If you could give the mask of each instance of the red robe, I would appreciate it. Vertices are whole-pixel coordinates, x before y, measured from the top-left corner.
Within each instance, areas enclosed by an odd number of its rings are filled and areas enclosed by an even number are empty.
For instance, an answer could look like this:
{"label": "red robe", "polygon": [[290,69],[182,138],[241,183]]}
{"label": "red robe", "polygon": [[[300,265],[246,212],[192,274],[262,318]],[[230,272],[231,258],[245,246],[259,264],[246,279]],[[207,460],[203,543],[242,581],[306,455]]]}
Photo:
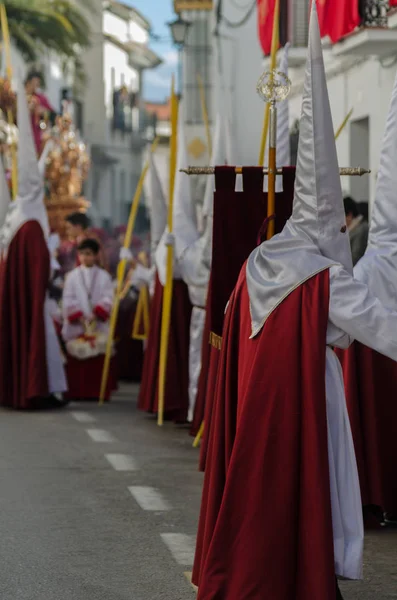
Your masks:
{"label": "red robe", "polygon": [[193,580],[199,587],[198,600],[336,600],[333,540],[328,460],[325,384],[326,339],[329,297],[329,273],[325,271],[313,277],[293,291],[272,313],[258,336],[250,341],[251,323],[245,273],[243,269],[227,310],[219,368],[199,528]]}
{"label": "red robe", "polygon": [[30,409],[38,407],[39,399],[49,396],[48,382],[44,314],[45,297],[50,273],[50,256],[41,226],[37,221],[29,221],[22,225],[10,243],[2,268],[2,283],[0,289],[0,405],[17,409]]}
{"label": "red robe", "polygon": [[[192,307],[190,301],[186,284],[180,280],[174,280],[172,301],[170,330],[164,400],[164,409],[165,417],[180,422],[186,422],[189,402],[188,388],[189,384],[189,367],[190,319]],[[157,413],[158,407],[158,380],[163,292],[163,287],[156,275],[155,290],[150,309],[150,331],[144,361],[141,386],[138,402],[139,409],[151,413]]]}
{"label": "red robe", "polygon": [[374,505],[393,515],[397,514],[397,363],[356,341],[347,351],[336,350],[342,366],[344,375],[346,397],[353,437],[360,481],[363,506]]}

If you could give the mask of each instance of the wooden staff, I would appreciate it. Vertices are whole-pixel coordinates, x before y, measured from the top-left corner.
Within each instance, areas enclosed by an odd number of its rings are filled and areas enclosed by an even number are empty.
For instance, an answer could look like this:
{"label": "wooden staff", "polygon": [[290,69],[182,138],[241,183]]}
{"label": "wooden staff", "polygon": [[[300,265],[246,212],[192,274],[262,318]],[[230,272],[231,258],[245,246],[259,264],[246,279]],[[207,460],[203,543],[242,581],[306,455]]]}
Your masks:
{"label": "wooden staff", "polygon": [[[279,44],[279,20],[280,0],[276,0],[274,10],[273,24],[272,39],[271,50],[270,73],[276,68],[277,53]],[[264,165],[265,151],[270,118],[270,105],[266,103],[264,121],[263,125],[260,149],[258,165]]]}
{"label": "wooden staff", "polygon": [[354,109],[353,107],[346,116],[345,118],[339,127],[336,133],[335,134],[335,141],[336,141],[344,129],[351,117]]}
{"label": "wooden staff", "polygon": [[[157,421],[159,426],[163,426],[164,416],[164,399],[169,336],[173,287],[173,248],[170,244],[167,248],[166,277],[166,282],[164,287],[163,296],[160,350],[159,365],[158,411],[158,417]],[[175,84],[173,78],[172,82],[171,101],[171,129],[170,152],[169,204],[168,209],[168,230],[171,234],[173,230],[173,205],[177,158],[177,140],[178,118],[178,100],[175,93]]]}
{"label": "wooden staff", "polygon": [[[198,167],[194,166],[189,166],[185,168],[179,170],[188,175],[215,175],[215,167],[213,166]],[[358,167],[344,167],[339,169],[340,176],[362,176],[371,173],[371,170]],[[240,166],[236,166],[234,170],[236,174],[242,174],[244,167]],[[276,168],[276,175],[282,175],[284,169],[280,168]],[[269,169],[265,167],[262,172],[267,176],[269,172]]]}
{"label": "wooden staff", "polygon": [[203,120],[205,125],[206,132],[207,142],[209,156],[211,159],[212,153],[212,142],[210,125],[207,107],[206,103],[205,92],[203,81],[201,75],[197,74],[197,79],[200,95],[201,104]]}
{"label": "wooden staff", "polygon": [[[13,73],[12,69],[11,46],[10,38],[6,8],[4,4],[0,4],[0,16],[1,28],[5,53],[6,67],[6,72],[7,78],[11,84]],[[12,199],[16,198],[18,190],[18,177],[17,154],[17,149],[15,140],[13,138],[10,148],[11,152],[12,172],[11,170],[12,178]],[[14,126],[14,121],[11,108],[7,108],[7,120],[11,130]]]}
{"label": "wooden staff", "polygon": [[[109,331],[101,383],[99,403],[100,405],[104,404],[109,373],[115,331],[118,315],[120,302],[123,289],[123,285],[127,261],[126,259],[121,259],[118,266],[117,287],[110,320]],[[142,171],[135,193],[131,207],[127,228],[124,240],[124,249],[130,249],[132,236],[134,228],[140,200],[146,175],[149,168],[149,161],[147,161]],[[153,143],[150,151],[154,152],[158,143],[157,137]]]}
{"label": "wooden staff", "polygon": [[[136,312],[133,324],[132,334],[132,338],[139,341],[144,341],[148,338],[150,325],[150,309],[148,285],[143,285],[140,290],[139,295]],[[145,268],[149,267],[148,259],[146,254],[143,252],[138,255],[138,259]],[[143,323],[143,333],[140,333],[141,323]]]}

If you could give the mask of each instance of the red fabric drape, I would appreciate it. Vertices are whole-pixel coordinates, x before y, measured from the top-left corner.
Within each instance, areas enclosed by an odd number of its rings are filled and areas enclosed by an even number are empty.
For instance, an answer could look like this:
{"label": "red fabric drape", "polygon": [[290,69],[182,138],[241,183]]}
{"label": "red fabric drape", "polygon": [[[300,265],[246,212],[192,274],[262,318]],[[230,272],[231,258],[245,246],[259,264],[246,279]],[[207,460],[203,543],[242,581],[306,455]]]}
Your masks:
{"label": "red fabric drape", "polygon": [[[267,194],[263,192],[263,173],[261,167],[244,167],[243,172],[243,192],[235,192],[235,167],[217,167],[215,173],[214,215],[213,234],[211,295],[211,331],[221,337],[222,331],[225,307],[236,283],[241,267],[251,252],[256,246],[260,228],[267,215]],[[295,172],[295,168],[284,168],[283,173],[283,192],[276,195],[276,233],[281,231],[292,211],[292,207]]]}
{"label": "red fabric drape", "polygon": [[[186,422],[189,400],[188,392],[189,378],[189,362],[190,320],[192,307],[190,301],[186,284],[180,280],[174,280],[173,289],[169,343],[166,377],[164,405],[165,405],[165,417],[180,422]],[[151,303],[150,318],[150,331],[145,353],[141,385],[138,403],[139,409],[151,413],[156,413],[158,409],[158,376],[161,330],[163,287],[156,275],[155,292]]]}
{"label": "red fabric drape", "polygon": [[265,55],[269,55],[271,51],[273,27],[275,4],[275,0],[257,0],[258,32],[259,40],[263,51]]}
{"label": "red fabric drape", "polygon": [[360,480],[361,492],[363,505],[375,505],[392,514],[397,516],[397,469],[396,465],[397,453],[397,363],[360,343],[355,342],[347,351],[336,350],[342,365],[344,376],[346,397],[353,437]]}
{"label": "red fabric drape", "polygon": [[275,600],[332,600],[336,599],[328,459],[325,384],[325,361],[329,295],[329,276],[327,271],[315,276],[292,292],[270,316],[260,334],[254,340],[250,339],[251,325],[248,294],[244,268],[227,311],[215,399],[215,412],[205,479],[193,581],[199,585],[198,600],[250,600],[264,598]]}
{"label": "red fabric drape", "polygon": [[317,8],[321,35],[322,37],[329,36],[332,42],[335,43],[352,32],[360,25],[361,20],[359,12],[359,4],[358,0],[317,0]]}
{"label": "red fabric drape", "polygon": [[24,224],[15,235],[9,247],[7,256],[2,267],[2,279],[0,305],[0,405],[21,409],[32,409],[38,406],[37,399],[46,397],[49,393],[48,384],[45,331],[44,318],[44,305],[50,270],[50,258],[42,228],[38,222],[32,220]]}
{"label": "red fabric drape", "polygon": [[[216,171],[216,190],[214,198],[214,220],[212,270],[207,303],[211,330],[218,335],[222,334],[225,307],[236,283],[241,267],[253,249],[257,246],[259,229],[267,214],[267,194],[263,192],[263,173],[260,167],[245,168],[243,178],[244,192],[235,192],[235,178],[234,167],[218,167]],[[205,429],[200,451],[200,471],[205,469],[208,444],[208,437],[211,425],[212,411],[212,402],[216,381],[219,350],[211,347],[207,371],[203,371],[200,380],[198,396],[205,395],[204,414]],[[292,211],[295,175],[295,168],[283,168],[283,192],[276,194],[276,220],[275,227],[276,233],[280,232]]]}

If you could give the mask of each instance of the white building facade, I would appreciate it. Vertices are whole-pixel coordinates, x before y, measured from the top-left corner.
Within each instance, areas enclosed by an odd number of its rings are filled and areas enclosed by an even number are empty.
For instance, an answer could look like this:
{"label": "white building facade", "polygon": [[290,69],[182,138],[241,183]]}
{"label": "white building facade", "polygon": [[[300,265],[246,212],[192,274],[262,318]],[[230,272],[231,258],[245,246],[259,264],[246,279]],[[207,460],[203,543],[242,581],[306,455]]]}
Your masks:
{"label": "white building facade", "polygon": [[161,59],[148,48],[150,24],[138,11],[116,0],[98,1],[98,11],[90,16],[92,27],[92,45],[83,58],[89,79],[81,97],[83,108],[82,133],[91,150],[92,166],[86,194],[92,205],[91,215],[97,224],[105,227],[126,224],[132,200],[142,168],[143,151],[146,145],[145,132],[141,117],[141,100],[142,78],[145,69],[155,67],[161,63]]}
{"label": "white building facade", "polygon": [[[324,40],[324,53],[331,106],[336,130],[352,108],[353,114],[337,141],[337,147],[340,166],[359,166],[372,169],[370,176],[343,178],[342,183],[344,192],[351,195],[359,202],[373,200],[382,138],[393,84],[397,68],[397,11],[387,11],[388,4],[387,0],[361,0],[361,8],[367,15],[362,27],[343,40],[332,46],[328,40]],[[211,119],[215,115],[217,103],[217,82],[220,65],[225,86],[220,106],[225,104],[225,92],[230,99],[238,161],[246,165],[257,164],[258,159],[264,112],[264,106],[256,91],[257,81],[263,71],[269,69],[269,59],[264,57],[259,43],[257,10],[255,6],[230,0],[216,0],[212,3],[202,0],[208,15],[208,8],[211,14],[209,27],[212,47],[212,66],[209,101]],[[309,0],[281,0],[284,32],[291,43],[289,75],[293,85],[289,96],[291,132],[300,118],[302,93],[307,47]],[[198,18],[193,10],[187,10],[189,4],[198,8],[199,0],[175,0],[175,6],[180,8],[185,19],[194,21]],[[202,123],[189,129],[190,139],[199,136],[205,141],[205,133]],[[189,77],[187,60],[185,56],[184,78]],[[201,165],[206,159],[204,154],[197,162]],[[184,85],[184,93],[187,98],[190,92]],[[190,160],[195,164],[193,155]]]}

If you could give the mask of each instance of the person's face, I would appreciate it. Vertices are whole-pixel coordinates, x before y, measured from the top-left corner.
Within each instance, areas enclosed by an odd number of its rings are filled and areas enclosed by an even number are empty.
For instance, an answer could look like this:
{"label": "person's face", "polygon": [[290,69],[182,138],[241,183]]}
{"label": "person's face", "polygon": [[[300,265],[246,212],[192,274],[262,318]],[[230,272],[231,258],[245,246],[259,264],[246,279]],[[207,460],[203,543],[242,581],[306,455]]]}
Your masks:
{"label": "person's face", "polygon": [[72,240],[76,240],[78,238],[82,235],[84,231],[81,225],[75,225],[67,221],[66,226],[66,231],[68,238]]}
{"label": "person's face", "polygon": [[353,220],[353,215],[352,213],[348,213],[347,215],[346,213],[346,224],[348,228],[351,224]]}
{"label": "person's face", "polygon": [[89,268],[93,267],[96,261],[97,256],[96,255],[92,250],[88,249],[85,249],[78,252],[80,263],[84,266]]}

